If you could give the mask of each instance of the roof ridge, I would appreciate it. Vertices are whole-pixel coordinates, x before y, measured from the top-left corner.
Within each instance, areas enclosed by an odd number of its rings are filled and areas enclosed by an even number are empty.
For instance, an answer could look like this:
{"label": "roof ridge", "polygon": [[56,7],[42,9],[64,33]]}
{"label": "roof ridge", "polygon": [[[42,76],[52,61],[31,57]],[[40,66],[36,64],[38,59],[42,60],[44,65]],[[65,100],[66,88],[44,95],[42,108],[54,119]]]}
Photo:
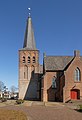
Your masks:
{"label": "roof ridge", "polygon": [[49,55],[49,56],[46,55],[46,57],[73,57],[75,56],[62,56],[64,55],[60,56],[59,55],[57,56],[58,55],[53,56]]}

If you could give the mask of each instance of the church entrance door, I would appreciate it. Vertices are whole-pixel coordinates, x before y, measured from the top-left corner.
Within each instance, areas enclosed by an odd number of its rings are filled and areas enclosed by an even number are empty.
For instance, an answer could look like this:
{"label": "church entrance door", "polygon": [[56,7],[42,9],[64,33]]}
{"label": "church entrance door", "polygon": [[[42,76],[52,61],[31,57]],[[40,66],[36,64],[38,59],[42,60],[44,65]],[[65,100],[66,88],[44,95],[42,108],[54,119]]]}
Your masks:
{"label": "church entrance door", "polygon": [[71,90],[71,94],[70,92],[71,96],[71,99],[77,100],[75,99],[80,99],[80,90],[76,89]]}

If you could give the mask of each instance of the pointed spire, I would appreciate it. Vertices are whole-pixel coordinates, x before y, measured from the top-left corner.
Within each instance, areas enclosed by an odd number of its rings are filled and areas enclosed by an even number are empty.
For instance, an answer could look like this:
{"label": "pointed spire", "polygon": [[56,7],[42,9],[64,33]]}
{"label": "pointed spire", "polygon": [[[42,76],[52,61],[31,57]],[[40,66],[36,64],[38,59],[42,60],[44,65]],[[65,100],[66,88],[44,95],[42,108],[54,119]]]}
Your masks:
{"label": "pointed spire", "polygon": [[24,43],[23,48],[31,50],[36,50],[35,40],[34,35],[34,33],[32,25],[32,20],[30,16],[29,15],[27,22],[26,30],[25,35]]}

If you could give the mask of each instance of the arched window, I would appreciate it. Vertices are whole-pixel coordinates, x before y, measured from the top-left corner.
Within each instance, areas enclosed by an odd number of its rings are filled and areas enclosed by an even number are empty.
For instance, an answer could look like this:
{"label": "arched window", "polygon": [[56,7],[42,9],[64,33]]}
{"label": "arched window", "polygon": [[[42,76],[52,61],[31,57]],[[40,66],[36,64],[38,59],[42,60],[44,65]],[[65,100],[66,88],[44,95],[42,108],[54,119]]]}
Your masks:
{"label": "arched window", "polygon": [[35,56],[33,56],[33,63],[37,62],[35,60]]}
{"label": "arched window", "polygon": [[52,79],[52,88],[57,88],[56,79],[55,75]]}
{"label": "arched window", "polygon": [[78,82],[80,81],[81,76],[80,69],[77,67],[75,70],[75,81]]}
{"label": "arched window", "polygon": [[28,56],[28,63],[30,63],[30,56]]}
{"label": "arched window", "polygon": [[28,68],[26,64],[24,67],[24,79],[28,79]]}
{"label": "arched window", "polygon": [[23,55],[23,63],[25,63],[25,57]]}

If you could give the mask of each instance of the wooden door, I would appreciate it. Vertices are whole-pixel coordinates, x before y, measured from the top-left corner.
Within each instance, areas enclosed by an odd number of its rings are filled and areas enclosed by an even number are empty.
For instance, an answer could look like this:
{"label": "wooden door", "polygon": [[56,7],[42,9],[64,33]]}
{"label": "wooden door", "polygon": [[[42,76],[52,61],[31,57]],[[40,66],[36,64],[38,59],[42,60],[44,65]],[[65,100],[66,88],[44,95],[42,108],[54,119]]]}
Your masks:
{"label": "wooden door", "polygon": [[77,91],[76,90],[72,90],[71,93],[71,99],[77,99]]}

